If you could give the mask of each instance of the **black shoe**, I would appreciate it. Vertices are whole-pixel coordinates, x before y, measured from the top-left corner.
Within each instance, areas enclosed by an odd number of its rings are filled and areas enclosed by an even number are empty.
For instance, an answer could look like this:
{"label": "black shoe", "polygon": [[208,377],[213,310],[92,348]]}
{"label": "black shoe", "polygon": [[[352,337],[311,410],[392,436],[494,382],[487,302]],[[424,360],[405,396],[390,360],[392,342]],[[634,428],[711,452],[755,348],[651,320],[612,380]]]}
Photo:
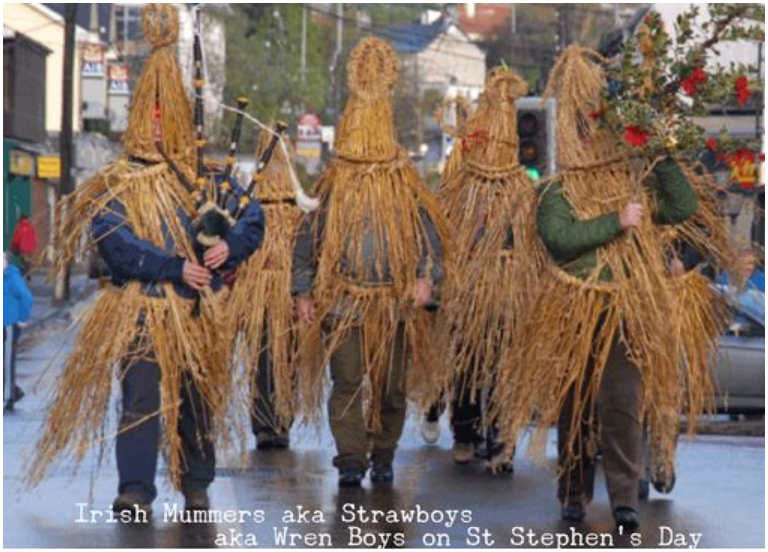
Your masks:
{"label": "black shoe", "polygon": [[676,481],[676,476],[674,470],[673,470],[668,480],[663,477],[654,478],[652,482],[654,489],[658,492],[662,494],[667,494],[671,493],[674,488]]}
{"label": "black shoe", "polygon": [[20,401],[25,395],[24,391],[17,385],[14,388],[13,396],[12,400],[14,404]]}
{"label": "black shoe", "polygon": [[279,433],[275,434],[274,441],[274,448],[284,450],[289,449],[290,445],[290,440],[289,433]]}
{"label": "black shoe", "polygon": [[371,482],[375,484],[392,484],[394,477],[393,467],[391,463],[382,463],[380,464],[374,464],[371,469],[370,478]]}
{"label": "black shoe", "polygon": [[205,511],[210,510],[210,500],[206,490],[195,490],[191,491],[184,492],[185,504],[185,510],[190,511]]}
{"label": "black shoe", "polygon": [[585,508],[583,504],[579,502],[572,502],[562,506],[561,513],[561,518],[565,521],[574,522],[578,522],[582,521],[585,517]]}
{"label": "black shoe", "polygon": [[271,430],[261,430],[256,433],[256,446],[257,450],[270,450],[277,447],[277,442],[278,436]]}
{"label": "black shoe", "polygon": [[339,469],[339,487],[360,487],[366,471],[355,467],[345,467]]}
{"label": "black shoe", "polygon": [[[127,492],[119,495],[113,502],[112,508],[115,513],[131,512],[130,521],[141,521],[148,520],[152,513],[151,504],[142,496],[137,493],[131,492]],[[121,514],[118,518],[124,519]]]}
{"label": "black shoe", "polygon": [[639,518],[638,514],[634,509],[627,507],[619,507],[614,510],[613,514],[617,531],[625,533],[630,532],[634,532],[639,526]]}
{"label": "black shoe", "polygon": [[639,480],[638,485],[638,496],[639,500],[648,500],[650,493],[650,484],[649,480],[645,477],[644,477]]}

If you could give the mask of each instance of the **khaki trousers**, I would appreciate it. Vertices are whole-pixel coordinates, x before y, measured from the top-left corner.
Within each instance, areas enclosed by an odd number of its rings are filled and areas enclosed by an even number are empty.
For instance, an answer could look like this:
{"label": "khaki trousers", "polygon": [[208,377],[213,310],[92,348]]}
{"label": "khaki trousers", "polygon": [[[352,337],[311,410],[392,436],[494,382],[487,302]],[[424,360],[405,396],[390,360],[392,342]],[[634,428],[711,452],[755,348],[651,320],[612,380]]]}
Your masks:
{"label": "khaki trousers", "polygon": [[350,467],[365,469],[369,463],[367,452],[371,451],[371,461],[375,463],[391,463],[404,426],[407,406],[405,377],[406,363],[404,340],[404,326],[400,324],[389,361],[390,369],[381,401],[381,431],[374,434],[369,433],[364,412],[364,375],[362,359],[360,331],[355,328],[331,357],[332,389],[328,405],[331,432],[336,443],[338,453],[333,462],[337,468]]}

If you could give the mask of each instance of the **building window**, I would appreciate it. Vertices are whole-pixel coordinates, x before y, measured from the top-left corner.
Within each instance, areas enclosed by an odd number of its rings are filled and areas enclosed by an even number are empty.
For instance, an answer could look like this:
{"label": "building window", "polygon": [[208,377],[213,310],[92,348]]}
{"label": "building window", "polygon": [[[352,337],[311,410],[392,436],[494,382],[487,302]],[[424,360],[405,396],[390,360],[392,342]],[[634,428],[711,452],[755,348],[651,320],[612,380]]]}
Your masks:
{"label": "building window", "polygon": [[8,128],[8,118],[13,112],[14,103],[13,99],[14,81],[14,68],[15,58],[13,45],[10,41],[4,42],[3,64],[4,66],[3,93],[4,127]]}
{"label": "building window", "polygon": [[141,6],[131,5],[119,5],[115,7],[115,19],[117,38],[118,41],[124,43],[137,41],[142,37],[141,24]]}

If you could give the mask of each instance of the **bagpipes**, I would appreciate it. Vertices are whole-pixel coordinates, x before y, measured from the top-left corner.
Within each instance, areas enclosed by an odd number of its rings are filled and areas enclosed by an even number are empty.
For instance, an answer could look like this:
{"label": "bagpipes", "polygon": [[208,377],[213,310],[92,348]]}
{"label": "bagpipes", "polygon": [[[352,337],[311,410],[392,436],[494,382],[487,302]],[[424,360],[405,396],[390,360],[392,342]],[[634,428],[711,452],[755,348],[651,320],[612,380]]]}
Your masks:
{"label": "bagpipes", "polygon": [[[249,186],[243,191],[234,205],[230,205],[237,184],[233,184],[232,177],[245,113],[249,100],[243,96],[237,99],[236,116],[230,137],[229,149],[223,172],[205,161],[204,108],[203,90],[205,82],[202,46],[199,30],[199,11],[193,47],[194,74],[193,85],[195,95],[194,108],[195,143],[197,160],[195,183],[190,182],[184,173],[162,147],[162,135],[159,123],[160,106],[156,105],[156,148],[176,178],[194,199],[195,214],[193,223],[196,241],[207,249],[219,243],[243,215],[250,203],[261,174],[268,165],[283,134],[288,128],[285,123],[277,121],[270,142],[259,158]],[[198,293],[192,315],[199,316],[201,297]],[[221,275],[226,285],[230,285],[234,277],[234,272]]]}
{"label": "bagpipes", "polygon": [[[234,191],[232,176],[243,123],[244,112],[250,100],[242,96],[237,99],[236,117],[231,133],[229,149],[223,173],[219,176],[218,171],[207,166],[205,160],[204,109],[203,88],[205,84],[202,49],[200,33],[196,31],[193,46],[194,77],[193,86],[195,94],[194,111],[195,140],[197,163],[195,184],[192,184],[171,158],[164,152],[159,139],[156,141],[159,152],[179,181],[195,199],[195,215],[194,222],[196,240],[207,249],[221,240],[242,216],[250,203],[261,172],[266,168],[281,137],[287,128],[285,123],[277,121],[271,140],[259,159],[251,181],[234,208],[230,209],[229,203]],[[199,29],[199,18],[196,24]]]}

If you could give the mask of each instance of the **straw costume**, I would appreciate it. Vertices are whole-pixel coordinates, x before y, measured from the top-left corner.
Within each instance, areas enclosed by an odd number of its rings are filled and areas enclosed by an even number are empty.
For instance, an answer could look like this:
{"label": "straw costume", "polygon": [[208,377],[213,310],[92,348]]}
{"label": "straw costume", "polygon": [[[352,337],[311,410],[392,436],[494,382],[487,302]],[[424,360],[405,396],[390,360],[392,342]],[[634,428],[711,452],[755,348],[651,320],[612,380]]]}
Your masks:
{"label": "straw costume", "polygon": [[[231,325],[236,328],[235,365],[241,367],[242,371],[236,381],[236,388],[249,389],[247,400],[253,430],[260,448],[287,442],[287,434],[296,412],[298,371],[294,308],[291,292],[291,258],[304,209],[308,211],[315,207],[310,199],[292,185],[294,174],[289,149],[276,148],[270,162],[259,176],[254,195],[262,206],[268,229],[264,245],[239,268],[230,298],[233,307],[230,311]],[[268,146],[269,134],[263,131],[257,153],[257,159]]]}
{"label": "straw costume", "polygon": [[[516,99],[527,92],[527,84],[509,69],[497,68],[489,73],[477,110],[469,117],[456,148],[461,156],[454,170],[446,172],[438,196],[442,208],[454,231],[454,253],[461,261],[448,276],[442,295],[443,301],[438,327],[446,332],[445,343],[440,347],[448,353],[443,363],[445,379],[440,389],[454,394],[452,422],[455,442],[471,446],[476,440],[482,415],[482,390],[493,390],[497,383],[499,363],[508,355],[516,325],[537,279],[543,262],[543,253],[536,238],[533,213],[537,201],[535,189],[518,160],[518,144]],[[494,430],[492,420],[485,419],[490,435]],[[515,377],[511,370],[506,377]]]}
{"label": "straw costume", "polygon": [[[143,32],[153,49],[137,82],[124,141],[125,153],[64,199],[57,207],[57,271],[73,261],[83,243],[88,247],[97,247],[109,270],[111,281],[99,294],[85,316],[72,353],[64,366],[37,450],[37,457],[28,474],[33,483],[41,482],[52,462],[68,456],[78,464],[91,447],[104,445],[113,435],[106,426],[114,370],[123,388],[122,409],[116,444],[121,497],[131,495],[135,504],[147,505],[155,498],[154,478],[159,445],[164,451],[172,484],[186,493],[204,490],[213,478],[214,458],[212,429],[225,413],[229,390],[230,340],[221,308],[221,279],[216,275],[200,293],[199,314],[192,314],[198,294],[185,281],[187,263],[202,264],[202,250],[195,242],[193,222],[195,197],[180,181],[160,152],[172,160],[177,170],[193,181],[196,160],[192,109],[175,55],[179,14],[168,4],[149,4],[142,13]],[[229,258],[221,269],[230,270],[254,251],[263,237],[263,221],[257,205],[228,234]],[[117,499],[115,508],[130,506]],[[160,439],[161,421],[164,438]]]}
{"label": "straw costume", "polygon": [[316,305],[315,322],[306,334],[320,335],[323,330],[322,352],[302,345],[302,362],[307,364],[302,374],[303,398],[311,413],[320,411],[325,367],[330,361],[334,385],[329,404],[331,426],[339,451],[334,465],[363,472],[368,465],[366,429],[374,433],[374,453],[384,465],[390,463],[403,426],[405,414],[405,355],[412,358],[414,372],[429,365],[421,357],[427,350],[426,313],[414,307],[414,292],[418,283],[431,286],[441,281],[442,241],[446,232],[435,201],[403,148],[396,142],[390,97],[397,78],[397,59],[392,47],[380,40],[368,37],[354,48],[348,66],[350,97],[338,127],[335,157],[315,185],[321,206],[312,218],[305,219],[294,254],[293,293],[300,298],[311,296]]}
{"label": "straw costume", "polygon": [[[502,374],[503,390],[495,395],[503,434],[508,443],[514,442],[534,408],[538,414],[539,437],[534,440],[534,452],[542,452],[547,428],[558,424],[561,474],[559,497],[566,507],[591,501],[597,440],[596,418],[600,418],[605,470],[611,502],[619,524],[623,509],[636,510],[641,460],[640,439],[644,419],[662,470],[670,470],[677,425],[668,423],[684,407],[690,421],[701,415],[711,380],[705,363],[707,348],[717,334],[719,310],[708,311],[702,301],[705,286],[695,273],[671,279],[669,269],[669,244],[664,229],[679,224],[681,235],[694,236],[707,247],[721,247],[692,226],[699,202],[686,173],[670,157],[645,164],[632,163],[619,141],[600,126],[593,114],[599,110],[605,82],[601,56],[582,47],[569,47],[552,70],[546,95],[558,99],[558,176],[543,186],[537,216],[538,232],[550,256],[526,322],[514,338],[526,346],[517,349],[516,360],[503,368],[518,370],[516,379]],[[619,215],[631,201],[643,204],[646,214],[635,227],[624,229]],[[532,406],[518,410],[504,407],[509,404]]]}

